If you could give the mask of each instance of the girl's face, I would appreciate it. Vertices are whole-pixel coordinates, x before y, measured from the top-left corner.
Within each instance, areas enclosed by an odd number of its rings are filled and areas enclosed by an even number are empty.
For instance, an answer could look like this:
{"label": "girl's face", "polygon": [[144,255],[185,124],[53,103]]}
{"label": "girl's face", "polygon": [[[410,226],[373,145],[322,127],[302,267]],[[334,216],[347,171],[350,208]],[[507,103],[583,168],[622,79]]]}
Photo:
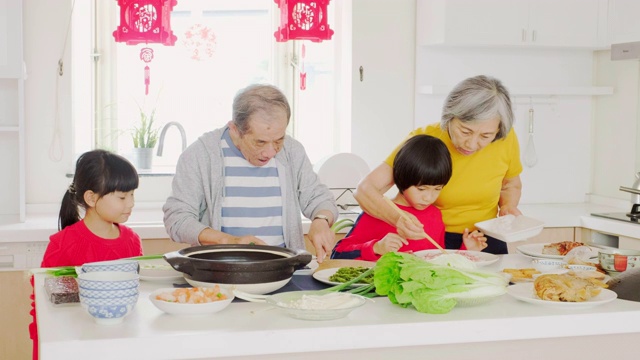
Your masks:
{"label": "girl's face", "polygon": [[412,186],[406,189],[402,194],[406,202],[407,203],[402,205],[410,206],[418,210],[424,210],[436,201],[444,185],[422,185],[418,186]]}
{"label": "girl's face", "polygon": [[131,214],[132,209],[134,206],[134,190],[126,192],[117,191],[107,194],[97,200],[95,204],[94,209],[99,216],[105,221],[115,223],[123,223],[127,221]]}
{"label": "girl's face", "polygon": [[496,137],[499,131],[500,119],[496,118],[497,119],[469,122],[464,123],[457,118],[453,118],[449,124],[449,134],[456,150],[463,155],[470,155],[480,150],[490,144]]}

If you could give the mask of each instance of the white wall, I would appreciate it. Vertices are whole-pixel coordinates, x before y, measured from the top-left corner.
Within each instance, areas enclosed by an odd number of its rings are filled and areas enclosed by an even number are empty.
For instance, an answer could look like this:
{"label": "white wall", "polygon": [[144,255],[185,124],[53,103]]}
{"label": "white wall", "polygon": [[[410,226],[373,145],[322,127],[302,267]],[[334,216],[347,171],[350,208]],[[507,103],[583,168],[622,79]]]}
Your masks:
{"label": "white wall", "polygon": [[631,194],[619,190],[620,186],[632,186],[635,180],[635,173],[640,170],[640,149],[638,145],[638,129],[640,122],[638,107],[640,96],[640,60],[610,61],[611,51],[599,51],[594,54],[595,72],[595,84],[614,86],[614,95],[595,98],[594,113],[593,158],[594,170],[592,174],[593,188],[593,193],[608,197],[630,200]]}

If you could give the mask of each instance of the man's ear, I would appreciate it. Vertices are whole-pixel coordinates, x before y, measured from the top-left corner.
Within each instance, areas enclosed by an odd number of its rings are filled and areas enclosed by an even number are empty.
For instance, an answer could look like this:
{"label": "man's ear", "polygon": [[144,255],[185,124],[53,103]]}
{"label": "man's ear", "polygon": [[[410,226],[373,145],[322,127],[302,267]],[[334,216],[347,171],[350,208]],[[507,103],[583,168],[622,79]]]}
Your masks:
{"label": "man's ear", "polygon": [[90,190],[86,190],[83,196],[83,197],[86,204],[91,207],[95,207],[96,204],[99,197],[97,194]]}

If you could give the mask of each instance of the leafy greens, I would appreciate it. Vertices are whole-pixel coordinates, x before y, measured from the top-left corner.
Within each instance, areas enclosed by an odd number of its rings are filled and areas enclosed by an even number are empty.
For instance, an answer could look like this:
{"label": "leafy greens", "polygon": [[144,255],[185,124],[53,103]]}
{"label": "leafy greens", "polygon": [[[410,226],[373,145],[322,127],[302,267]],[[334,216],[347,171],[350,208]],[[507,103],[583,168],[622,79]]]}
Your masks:
{"label": "leafy greens", "polygon": [[447,313],[461,301],[503,295],[506,291],[508,280],[501,275],[472,269],[463,269],[427,262],[413,255],[405,253],[392,252],[384,255],[377,261],[374,273],[374,283],[377,294],[387,296],[392,303],[405,307],[413,305],[417,311],[425,313],[440,314]]}

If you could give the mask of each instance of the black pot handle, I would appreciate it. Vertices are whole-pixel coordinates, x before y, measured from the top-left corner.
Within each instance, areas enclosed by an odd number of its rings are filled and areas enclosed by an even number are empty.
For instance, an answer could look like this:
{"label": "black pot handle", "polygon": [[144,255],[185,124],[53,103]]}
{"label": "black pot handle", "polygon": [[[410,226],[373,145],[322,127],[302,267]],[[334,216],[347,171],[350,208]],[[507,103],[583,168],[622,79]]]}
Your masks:
{"label": "black pot handle", "polygon": [[312,255],[308,252],[304,250],[298,250],[296,256],[290,258],[294,267],[295,271],[303,268],[308,264],[310,263],[312,259]]}
{"label": "black pot handle", "polygon": [[179,251],[172,251],[174,252],[164,253],[163,258],[176,270],[185,273],[189,275],[193,275],[194,269],[192,262],[184,256],[179,253]]}

